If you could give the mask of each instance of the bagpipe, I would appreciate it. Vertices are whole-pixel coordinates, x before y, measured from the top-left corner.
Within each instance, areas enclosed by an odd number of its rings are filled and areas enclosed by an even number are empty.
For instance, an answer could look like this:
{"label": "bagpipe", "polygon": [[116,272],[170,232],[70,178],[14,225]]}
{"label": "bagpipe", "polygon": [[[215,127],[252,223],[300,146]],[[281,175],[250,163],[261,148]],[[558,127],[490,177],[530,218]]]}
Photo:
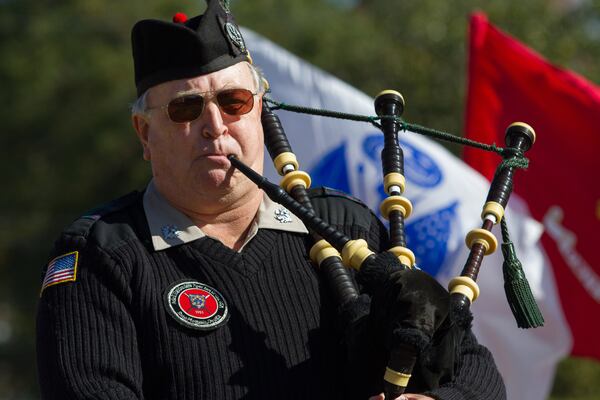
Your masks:
{"label": "bagpipe", "polygon": [[[451,280],[447,291],[432,277],[416,267],[415,255],[407,246],[404,228],[405,221],[412,213],[412,204],[403,194],[406,187],[403,152],[398,139],[399,132],[409,128],[422,131],[428,128],[407,124],[401,118],[405,105],[402,95],[394,90],[385,90],[376,97],[374,106],[377,117],[369,119],[383,131],[384,146],[381,152],[384,186],[387,196],[380,205],[381,215],[389,221],[389,250],[376,254],[363,238],[355,240],[336,230],[316,215],[307,191],[311,183],[310,175],[301,170],[278,117],[264,100],[261,117],[266,147],[282,180],[279,185],[274,184],[245,165],[234,156],[229,157],[232,164],[256,184],[274,201],[283,205],[304,222],[315,242],[310,251],[310,258],[321,269],[347,330],[357,326],[356,322],[368,318],[378,332],[387,353],[379,366],[383,373],[383,387],[386,398],[392,399],[402,394],[411,382],[410,390],[422,391],[438,387],[443,376],[452,375],[455,351],[472,320],[470,306],[477,299],[480,291],[476,281],[484,256],[493,253],[499,245],[492,231],[493,225],[502,224],[505,288],[508,300],[519,327],[525,328],[542,326],[543,320],[509,238],[503,213],[512,190],[514,171],[527,165],[523,154],[531,148],[535,140],[535,132],[529,125],[519,122],[511,124],[506,131],[506,148],[490,147],[504,157],[493,179],[481,216],[482,226],[467,233],[466,242],[470,252],[461,274]],[[420,362],[423,357],[428,359],[427,366]],[[417,374],[411,380],[415,367]]]}

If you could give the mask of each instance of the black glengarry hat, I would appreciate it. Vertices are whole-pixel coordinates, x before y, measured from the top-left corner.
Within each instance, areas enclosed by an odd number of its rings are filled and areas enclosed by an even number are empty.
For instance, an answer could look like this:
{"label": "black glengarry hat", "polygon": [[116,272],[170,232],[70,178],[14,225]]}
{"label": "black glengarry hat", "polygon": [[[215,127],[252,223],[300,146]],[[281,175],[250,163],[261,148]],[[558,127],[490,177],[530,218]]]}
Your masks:
{"label": "black glengarry hat", "polygon": [[137,92],[139,97],[151,87],[164,82],[192,77],[217,71],[243,61],[251,61],[245,43],[238,27],[223,0],[207,0],[207,8],[205,13],[188,20],[183,14],[178,14],[173,18],[174,22],[155,20],[142,20],[135,24],[132,30],[132,44]]}

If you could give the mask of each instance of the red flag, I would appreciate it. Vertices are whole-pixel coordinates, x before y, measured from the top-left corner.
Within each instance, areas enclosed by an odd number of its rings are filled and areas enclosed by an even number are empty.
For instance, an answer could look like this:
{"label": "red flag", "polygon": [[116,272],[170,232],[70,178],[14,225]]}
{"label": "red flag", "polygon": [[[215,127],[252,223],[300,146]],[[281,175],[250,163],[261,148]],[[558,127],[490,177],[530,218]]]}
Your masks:
{"label": "red flag", "polygon": [[[554,66],[526,46],[491,25],[483,14],[474,14],[471,20],[468,100],[466,111],[466,136],[472,139],[504,146],[504,131],[512,122],[521,121],[529,124],[536,130],[537,140],[526,156],[531,160],[529,170],[515,173],[514,192],[526,201],[534,218],[544,223],[545,231],[541,241],[550,259],[562,306],[573,337],[572,355],[600,358],[600,348],[597,341],[600,336],[600,239],[600,187],[597,175],[600,171],[600,88],[571,72]],[[482,151],[468,148],[464,154],[465,161],[490,179],[499,161],[498,157]]]}

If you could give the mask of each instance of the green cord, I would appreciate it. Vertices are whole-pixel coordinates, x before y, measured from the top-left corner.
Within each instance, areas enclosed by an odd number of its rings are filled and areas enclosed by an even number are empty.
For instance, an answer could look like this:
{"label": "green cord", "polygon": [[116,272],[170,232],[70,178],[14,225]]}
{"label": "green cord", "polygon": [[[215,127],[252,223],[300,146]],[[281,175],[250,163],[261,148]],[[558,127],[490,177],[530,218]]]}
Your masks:
{"label": "green cord", "polygon": [[288,111],[313,115],[370,123],[380,128],[380,124],[377,121],[390,118],[396,120],[400,125],[403,130],[409,130],[415,133],[445,141],[469,146],[496,153],[502,155],[506,149],[499,147],[494,144],[490,145],[454,135],[449,133],[406,122],[395,116],[370,116],[346,113],[316,108],[292,105],[276,101],[265,96],[264,99],[267,103],[274,105],[273,110],[280,109]]}
{"label": "green cord", "polygon": [[406,123],[402,123],[404,128],[416,133],[446,141],[465,145],[500,154],[502,154],[504,149],[496,146],[495,144],[490,145],[454,135],[449,133],[425,127],[416,124]]}
{"label": "green cord", "polygon": [[334,111],[301,106],[289,105],[282,102],[278,102],[264,96],[264,100],[276,106],[271,108],[274,110],[280,109],[288,111],[307,114],[348,120],[373,123],[381,118],[378,117],[364,116],[355,114],[345,113]]}

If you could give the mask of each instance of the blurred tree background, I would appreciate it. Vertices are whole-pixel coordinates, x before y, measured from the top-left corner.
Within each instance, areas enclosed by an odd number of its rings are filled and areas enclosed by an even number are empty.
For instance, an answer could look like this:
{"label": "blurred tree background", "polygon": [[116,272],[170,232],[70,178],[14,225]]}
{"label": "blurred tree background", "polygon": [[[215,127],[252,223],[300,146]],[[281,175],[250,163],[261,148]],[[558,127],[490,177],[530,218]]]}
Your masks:
{"label": "blurred tree background", "polygon": [[[35,368],[34,317],[43,266],[54,239],[65,225],[89,208],[138,187],[142,189],[149,178],[148,167],[141,160],[141,153],[129,121],[129,106],[135,96],[129,34],[134,22],[142,18],[168,19],[178,10],[194,15],[203,9],[203,1],[147,0],[0,0],[0,148],[4,189],[0,201],[0,400],[38,398]],[[444,2],[436,0],[232,0],[232,9],[239,22],[373,96],[383,88],[397,88],[407,98],[407,120],[461,135],[466,86],[468,15],[475,10],[485,11],[492,22],[559,65],[576,71],[597,84],[600,80],[600,0],[513,0],[491,1],[459,0]],[[571,358],[561,364],[551,399],[572,400],[597,399],[600,392],[600,363]]]}

